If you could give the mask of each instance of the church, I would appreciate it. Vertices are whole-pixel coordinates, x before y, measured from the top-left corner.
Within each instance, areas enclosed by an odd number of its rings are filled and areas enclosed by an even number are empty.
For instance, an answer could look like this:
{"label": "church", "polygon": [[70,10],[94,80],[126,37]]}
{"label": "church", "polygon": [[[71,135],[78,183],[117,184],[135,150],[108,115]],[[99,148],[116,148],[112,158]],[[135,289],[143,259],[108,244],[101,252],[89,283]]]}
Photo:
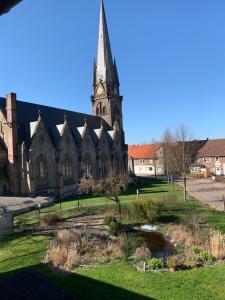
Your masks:
{"label": "church", "polygon": [[92,115],[26,102],[18,100],[15,93],[10,93],[4,98],[0,98],[0,193],[25,194],[34,196],[43,193],[51,193],[58,196],[63,196],[75,193],[77,185],[82,177],[91,176],[97,179],[105,178],[108,168],[115,168],[117,172],[127,172],[127,154],[128,148],[125,143],[122,108],[123,98],[120,94],[120,85],[116,62],[112,55],[103,0],[101,0],[98,44],[97,59],[94,64],[93,77],[93,93],[91,97]]}

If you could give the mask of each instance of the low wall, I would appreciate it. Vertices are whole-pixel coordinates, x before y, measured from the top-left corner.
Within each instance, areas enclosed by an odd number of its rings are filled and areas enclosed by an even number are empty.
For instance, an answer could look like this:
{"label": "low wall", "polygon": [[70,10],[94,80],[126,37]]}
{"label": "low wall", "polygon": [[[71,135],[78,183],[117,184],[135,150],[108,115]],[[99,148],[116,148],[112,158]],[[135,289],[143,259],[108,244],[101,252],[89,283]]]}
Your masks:
{"label": "low wall", "polygon": [[13,232],[13,217],[12,213],[2,212],[0,210],[0,236],[10,234]]}

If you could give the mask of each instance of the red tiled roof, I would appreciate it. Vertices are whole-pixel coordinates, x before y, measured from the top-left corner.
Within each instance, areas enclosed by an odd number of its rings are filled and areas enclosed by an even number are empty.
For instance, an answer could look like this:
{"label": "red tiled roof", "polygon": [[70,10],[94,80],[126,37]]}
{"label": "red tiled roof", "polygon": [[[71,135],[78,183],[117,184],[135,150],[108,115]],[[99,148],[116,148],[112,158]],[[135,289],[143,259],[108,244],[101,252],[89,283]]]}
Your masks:
{"label": "red tiled roof", "polygon": [[155,156],[155,152],[159,150],[161,148],[161,144],[147,144],[145,145],[128,145],[128,157],[131,158],[131,157],[135,159],[141,159],[154,158]]}
{"label": "red tiled roof", "polygon": [[204,146],[198,151],[198,157],[208,157],[213,156],[211,157],[220,156],[225,156],[225,139],[217,139],[215,140],[208,140]]}

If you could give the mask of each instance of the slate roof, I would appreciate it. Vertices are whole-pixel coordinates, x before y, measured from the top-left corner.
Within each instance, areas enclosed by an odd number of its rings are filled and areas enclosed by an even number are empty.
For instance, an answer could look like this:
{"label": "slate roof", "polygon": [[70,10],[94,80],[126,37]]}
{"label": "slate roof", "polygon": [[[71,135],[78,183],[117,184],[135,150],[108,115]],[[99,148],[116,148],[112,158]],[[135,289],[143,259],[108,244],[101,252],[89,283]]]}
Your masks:
{"label": "slate roof", "polygon": [[12,7],[16,5],[23,0],[1,0],[0,3],[0,15],[4,13],[7,13]]}
{"label": "slate roof", "polygon": [[[21,101],[17,101],[17,121],[19,137],[19,143],[25,141],[26,144],[29,145],[31,138],[31,132],[30,123],[38,120],[39,113],[43,122],[48,133],[54,144],[56,144],[59,137],[59,133],[56,126],[64,123],[65,117],[66,116],[69,127],[70,127],[75,138],[79,140],[79,134],[76,127],[83,127],[86,121],[89,129],[93,130],[101,127],[102,121],[106,130],[110,130],[111,128],[101,117],[80,113],[62,109]],[[0,109],[6,114],[6,98],[0,98]]]}
{"label": "slate roof", "polygon": [[151,159],[155,157],[155,152],[159,150],[160,149],[162,145],[160,144],[147,144],[145,145],[128,145],[128,157],[131,158],[131,157],[135,159]]}
{"label": "slate roof", "polygon": [[225,158],[225,139],[216,139],[214,140],[208,140],[205,144],[198,152],[198,157],[211,157],[224,156]]}

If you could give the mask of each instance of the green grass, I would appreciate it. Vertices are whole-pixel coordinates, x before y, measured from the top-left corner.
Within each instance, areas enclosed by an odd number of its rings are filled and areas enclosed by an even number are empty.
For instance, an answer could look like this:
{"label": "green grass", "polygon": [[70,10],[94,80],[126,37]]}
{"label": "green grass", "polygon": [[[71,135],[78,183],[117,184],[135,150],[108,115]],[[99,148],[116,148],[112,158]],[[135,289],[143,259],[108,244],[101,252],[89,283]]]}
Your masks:
{"label": "green grass", "polygon": [[[222,212],[216,212],[206,204],[200,202],[194,199],[189,199],[185,203],[183,200],[183,193],[181,187],[175,186],[174,194],[176,194],[178,198],[178,202],[169,204],[169,214],[165,215],[161,220],[162,221],[178,219],[182,220],[189,219],[194,216],[204,222],[208,223],[210,226],[220,230],[225,233],[225,214]],[[74,216],[78,213],[77,208],[78,200],[80,203],[80,213],[85,212],[91,213],[97,210],[100,211],[105,211],[107,202],[107,207],[116,209],[115,203],[103,197],[99,197],[87,195],[82,196],[80,195],[64,201],[62,201],[62,217],[66,218]],[[140,190],[140,199],[147,199],[148,197],[158,199],[168,194],[168,192],[173,192],[167,182],[143,178],[142,181],[142,187]],[[38,214],[36,210],[16,217],[15,220],[15,225],[18,230],[20,224],[23,223],[32,225],[38,223]],[[129,205],[135,201],[137,202],[136,189],[131,187],[127,191],[120,196],[122,210],[126,210]],[[41,215],[49,213],[60,213],[60,205],[59,203],[47,208],[41,209]]]}
{"label": "green grass", "polygon": [[[185,271],[173,273],[144,273],[138,272],[126,262],[107,264],[74,273],[69,273],[62,275],[53,272],[46,266],[40,264],[44,257],[47,244],[52,237],[44,234],[31,234],[15,234],[0,240],[0,273],[4,276],[9,272],[33,266],[53,281],[64,288],[79,299],[132,299],[136,299],[140,300],[149,299],[187,300],[208,299],[220,300],[225,299],[225,264],[211,268],[200,269],[191,271]],[[189,199],[185,204],[182,199],[182,189],[176,186],[175,193],[178,197],[178,202],[170,204],[168,212],[162,216],[161,221],[165,222],[177,218],[183,220],[190,218],[194,215],[206,222],[211,226],[220,229],[225,232],[225,213],[216,212],[205,204],[193,199]],[[150,180],[144,180],[143,187],[140,191],[140,198],[159,198],[166,195],[170,190],[170,186],[165,182]],[[83,208],[81,209],[93,211],[97,209],[105,209],[105,199],[101,197],[78,196]],[[62,202],[63,213],[63,217],[75,215],[76,211],[75,207],[78,197]],[[37,212],[35,211],[16,217],[15,225],[18,227],[19,223],[25,221],[31,224],[37,222]],[[124,193],[121,197],[122,206],[124,210],[134,201],[136,190],[132,187],[128,192]],[[41,210],[41,214],[52,212],[59,212],[59,203],[53,206]],[[110,205],[115,207],[114,202]]]}
{"label": "green grass", "polygon": [[[79,299],[85,300],[90,299],[145,299],[138,296],[145,296],[146,299],[169,300],[206,300],[210,299],[217,300],[224,300],[225,292],[225,287],[224,283],[225,277],[225,265],[218,266],[214,268],[201,269],[190,271],[185,271],[173,273],[140,273],[131,266],[126,263],[115,263],[100,266],[96,268],[81,271],[74,274],[70,274],[58,276],[45,267],[38,268],[50,278]],[[128,295],[125,291],[129,291]]]}
{"label": "green grass", "polygon": [[45,253],[48,241],[50,240],[51,236],[42,234],[38,235],[24,234],[17,234],[7,237],[0,239],[0,273],[6,273],[4,272],[14,271],[21,268],[27,267],[38,264],[43,260]]}

